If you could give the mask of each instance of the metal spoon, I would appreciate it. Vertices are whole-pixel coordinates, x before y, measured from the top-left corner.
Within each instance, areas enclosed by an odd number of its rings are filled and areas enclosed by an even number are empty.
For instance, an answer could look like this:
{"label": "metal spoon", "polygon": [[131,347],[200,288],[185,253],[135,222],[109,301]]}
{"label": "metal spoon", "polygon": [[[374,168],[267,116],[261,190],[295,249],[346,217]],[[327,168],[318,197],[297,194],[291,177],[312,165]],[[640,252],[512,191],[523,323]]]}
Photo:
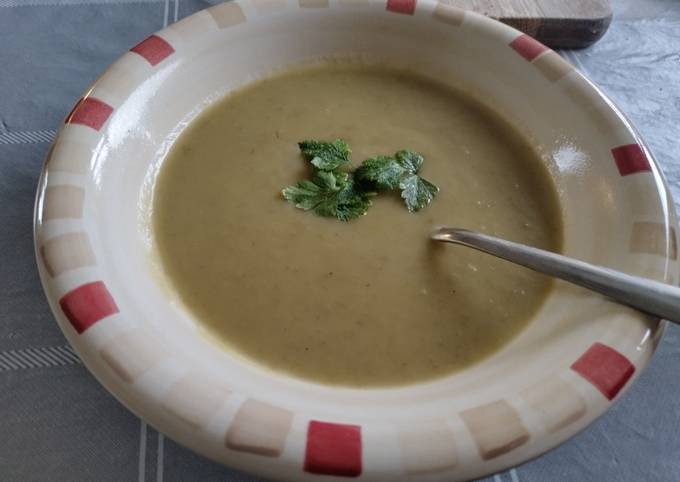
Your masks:
{"label": "metal spoon", "polygon": [[448,227],[442,227],[435,230],[431,236],[433,240],[467,246],[526,267],[538,272],[562,279],[602,294],[620,303],[676,323],[680,323],[680,288],[659,282],[627,274],[611,269],[598,266],[572,258],[536,248],[468,230]]}

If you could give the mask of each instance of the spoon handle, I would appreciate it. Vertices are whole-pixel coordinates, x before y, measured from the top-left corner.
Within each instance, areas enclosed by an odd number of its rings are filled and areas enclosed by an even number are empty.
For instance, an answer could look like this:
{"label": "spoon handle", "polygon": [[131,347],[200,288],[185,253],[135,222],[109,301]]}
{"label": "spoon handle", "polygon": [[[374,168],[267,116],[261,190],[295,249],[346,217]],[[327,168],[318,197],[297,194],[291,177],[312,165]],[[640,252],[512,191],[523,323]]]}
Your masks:
{"label": "spoon handle", "polygon": [[597,292],[621,303],[653,315],[666,319],[675,323],[680,323],[680,288],[659,282],[627,274],[614,270],[594,265],[572,258],[536,248],[468,230],[456,228],[442,227],[433,232],[432,239],[467,246],[526,267],[538,272],[562,279]]}

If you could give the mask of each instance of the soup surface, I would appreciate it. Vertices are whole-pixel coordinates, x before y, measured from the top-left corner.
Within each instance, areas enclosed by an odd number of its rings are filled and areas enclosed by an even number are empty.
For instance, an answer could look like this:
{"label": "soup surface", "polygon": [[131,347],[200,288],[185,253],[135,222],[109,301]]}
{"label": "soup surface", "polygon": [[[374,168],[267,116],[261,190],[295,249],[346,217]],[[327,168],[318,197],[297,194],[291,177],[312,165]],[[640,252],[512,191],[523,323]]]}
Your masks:
{"label": "soup surface", "polygon": [[[409,72],[379,67],[336,64],[299,69],[261,80],[233,93],[199,115],[178,138],[159,172],[154,194],[153,226],[155,242],[167,277],[186,306],[221,344],[271,369],[319,382],[352,386],[383,386],[417,382],[449,374],[481,359],[499,349],[526,325],[549,291],[549,279],[468,248],[433,243],[428,237],[434,226],[444,224],[478,230],[547,249],[560,249],[561,225],[555,188],[548,172],[526,140],[498,115],[465,95]],[[347,223],[301,211],[282,199],[281,189],[309,176],[309,165],[301,158],[296,142],[306,139],[331,140],[339,137],[349,142],[354,166],[368,157],[410,148],[426,156],[421,174],[441,188],[431,205],[414,214],[408,212],[397,193],[379,195],[365,216]]]}

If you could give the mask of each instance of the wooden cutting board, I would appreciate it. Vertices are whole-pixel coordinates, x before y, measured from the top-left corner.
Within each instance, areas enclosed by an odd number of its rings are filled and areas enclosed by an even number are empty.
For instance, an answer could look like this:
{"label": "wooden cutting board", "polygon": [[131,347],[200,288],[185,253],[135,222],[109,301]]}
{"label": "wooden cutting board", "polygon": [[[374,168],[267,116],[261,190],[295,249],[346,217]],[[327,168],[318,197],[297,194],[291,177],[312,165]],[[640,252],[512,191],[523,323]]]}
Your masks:
{"label": "wooden cutting board", "polygon": [[609,0],[445,0],[448,4],[478,12],[499,20],[520,30],[534,37],[552,48],[583,48],[600,39],[609,26],[612,16]]}

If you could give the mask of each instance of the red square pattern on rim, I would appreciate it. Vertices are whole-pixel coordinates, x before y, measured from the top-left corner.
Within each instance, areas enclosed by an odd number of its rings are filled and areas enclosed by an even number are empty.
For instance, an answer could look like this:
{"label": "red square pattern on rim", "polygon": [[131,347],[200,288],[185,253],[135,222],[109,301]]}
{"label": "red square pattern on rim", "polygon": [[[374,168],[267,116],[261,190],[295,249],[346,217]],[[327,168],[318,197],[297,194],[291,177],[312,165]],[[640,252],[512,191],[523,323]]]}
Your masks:
{"label": "red square pattern on rim", "polygon": [[651,171],[651,166],[645,152],[639,144],[629,144],[616,147],[611,150],[614,159],[621,176],[626,176],[632,174]]}
{"label": "red square pattern on rim", "polygon": [[64,313],[74,327],[78,334],[81,334],[98,321],[119,311],[113,299],[102,280],[85,284],[67,293],[60,299],[59,303]]}
{"label": "red square pattern on rim", "polygon": [[65,123],[70,124],[79,124],[87,126],[99,131],[113,111],[113,108],[104,102],[94,97],[87,97],[79,100],[67,117]]}
{"label": "red square pattern on rim", "polygon": [[130,51],[138,54],[147,60],[153,67],[173,53],[175,52],[174,48],[165,40],[155,35],[151,35],[130,50]]}
{"label": "red square pattern on rim", "polygon": [[542,53],[549,50],[544,44],[525,34],[522,34],[510,43],[509,46],[528,61],[531,61],[537,57]]}
{"label": "red square pattern on rim", "polygon": [[612,400],[618,393],[635,372],[635,366],[623,355],[614,349],[597,341],[570,367],[595,386],[608,400]]}
{"label": "red square pattern on rim", "polygon": [[358,477],[362,471],[362,456],[361,427],[356,425],[338,424],[311,420],[308,428],[304,470],[311,473],[350,477]]}
{"label": "red square pattern on rim", "polygon": [[415,11],[416,5],[416,0],[387,0],[386,10],[402,14],[413,15]]}

